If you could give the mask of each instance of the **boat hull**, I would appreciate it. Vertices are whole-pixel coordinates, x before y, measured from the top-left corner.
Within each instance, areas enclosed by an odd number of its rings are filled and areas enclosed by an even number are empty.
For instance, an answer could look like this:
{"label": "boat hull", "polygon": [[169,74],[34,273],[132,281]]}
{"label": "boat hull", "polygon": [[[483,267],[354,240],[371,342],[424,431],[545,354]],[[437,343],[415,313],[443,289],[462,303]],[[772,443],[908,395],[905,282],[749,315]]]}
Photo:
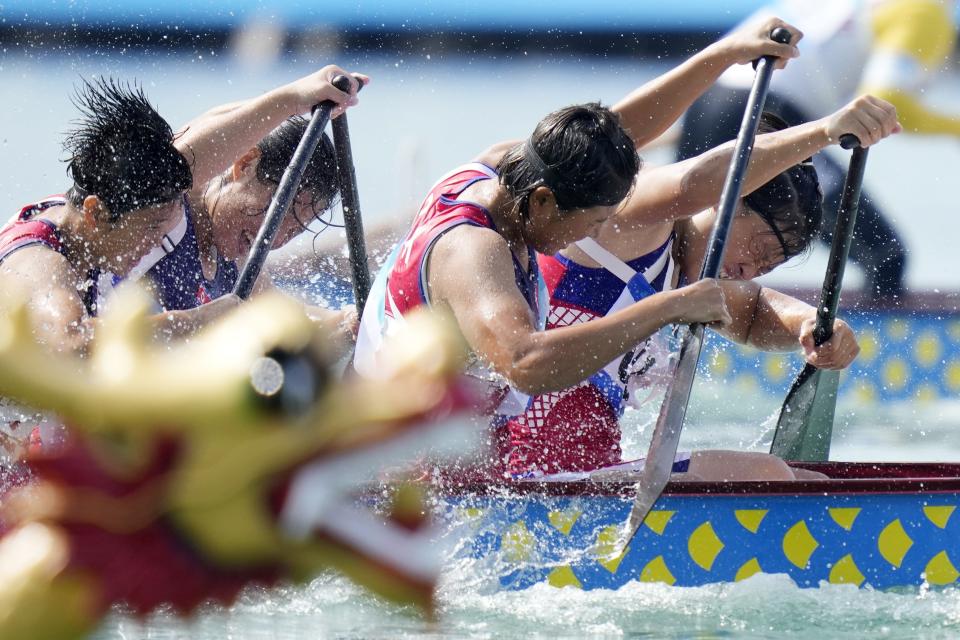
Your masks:
{"label": "boat hull", "polygon": [[[447,498],[451,520],[473,530],[467,553],[494,561],[502,588],[519,590],[540,582],[586,589],[617,588],[631,581],[661,582],[682,587],[743,580],[757,573],[788,574],[800,587],[815,587],[825,581],[882,589],[905,586],[954,584],[960,576],[960,518],[955,512],[960,502],[960,480],[950,477],[951,465],[872,465],[880,478],[847,477],[821,482],[738,483],[672,483],[625,552],[618,554],[617,537],[632,505],[626,486],[583,483],[526,485],[505,495],[502,488],[476,487]],[[827,465],[821,468],[862,473],[866,465]],[[924,477],[899,477],[911,468]]]}

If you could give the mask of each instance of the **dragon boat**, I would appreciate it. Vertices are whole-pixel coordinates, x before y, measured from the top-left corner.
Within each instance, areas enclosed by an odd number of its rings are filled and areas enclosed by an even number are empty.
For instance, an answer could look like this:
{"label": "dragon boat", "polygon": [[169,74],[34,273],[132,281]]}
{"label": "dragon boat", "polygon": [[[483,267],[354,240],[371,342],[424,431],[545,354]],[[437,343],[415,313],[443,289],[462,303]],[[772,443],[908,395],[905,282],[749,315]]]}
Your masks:
{"label": "dragon boat", "polygon": [[[444,494],[445,518],[464,541],[459,552],[490,564],[502,589],[523,589],[539,582],[585,589],[616,588],[633,581],[689,586],[740,581],[759,573],[786,574],[800,587],[815,587],[827,582],[880,589],[957,584],[960,570],[960,463],[811,462],[790,464],[825,474],[829,480],[777,482],[670,482],[630,544],[623,550],[618,544],[635,495],[634,477],[620,482],[575,481],[474,484]],[[841,379],[838,397],[859,405],[892,402],[921,403],[956,398],[960,388],[960,297],[956,293],[913,294],[896,307],[879,306],[850,294],[843,315],[859,335],[863,353]],[[699,368],[717,381],[761,395],[784,397],[796,364],[788,354],[762,354],[711,335]],[[795,291],[796,296],[815,302],[815,291]]]}
{"label": "dragon boat", "polygon": [[796,464],[826,474],[829,480],[778,482],[670,482],[630,545],[621,552],[617,542],[633,502],[634,483],[532,482],[470,485],[443,497],[454,533],[467,539],[460,552],[490,562],[503,589],[521,589],[543,582],[559,587],[614,589],[632,581],[691,586],[743,580],[758,573],[787,574],[800,587],[816,587],[825,582],[882,588],[956,584],[960,574],[960,464],[827,463]]}

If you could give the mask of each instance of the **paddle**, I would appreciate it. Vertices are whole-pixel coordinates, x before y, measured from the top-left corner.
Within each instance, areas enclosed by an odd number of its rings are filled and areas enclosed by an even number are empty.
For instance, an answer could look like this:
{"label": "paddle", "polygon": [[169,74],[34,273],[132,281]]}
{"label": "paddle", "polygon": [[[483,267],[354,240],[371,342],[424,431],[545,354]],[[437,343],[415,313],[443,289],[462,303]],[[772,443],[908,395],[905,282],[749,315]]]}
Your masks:
{"label": "paddle", "polygon": [[[304,172],[319,142],[336,104],[331,101],[325,101],[314,107],[305,132],[292,157],[282,177],[268,209],[264,221],[259,230],[248,257],[238,277],[233,293],[243,299],[247,299],[250,295],[285,216],[295,197]],[[349,79],[342,75],[333,79],[333,84],[342,91],[349,91]]]}
{"label": "paddle", "polygon": [[[694,324],[683,329],[679,357],[674,361],[672,380],[665,397],[652,438],[640,480],[636,485],[636,495],[621,548],[625,548],[633,538],[670,478],[702,345],[704,330],[703,324]],[[721,194],[716,225],[712,232],[699,279],[718,277],[721,265],[723,252],[751,155],[756,131],[766,98],[775,60],[772,56],[765,56],[757,63],[755,80],[749,96],[735,146],[732,160]],[[785,28],[776,28],[771,34],[771,39],[788,44],[792,35]]]}
{"label": "paddle", "polygon": [[[361,214],[346,113],[334,120],[332,125],[333,137],[337,160],[337,168],[348,249],[357,314],[361,316],[371,287],[371,279],[368,266],[367,255]],[[339,78],[334,80],[334,85],[343,90],[347,90],[337,84]]]}
{"label": "paddle", "polygon": [[[826,462],[829,456],[840,371],[818,369],[808,362],[797,377],[787,395],[779,417],[770,452],[787,460]],[[849,134],[841,138],[841,147],[853,150],[843,191],[817,314],[817,323],[813,334],[815,344],[819,346],[828,341],[832,334],[841,291],[845,266],[852,241],[868,150],[861,148],[857,139]]]}

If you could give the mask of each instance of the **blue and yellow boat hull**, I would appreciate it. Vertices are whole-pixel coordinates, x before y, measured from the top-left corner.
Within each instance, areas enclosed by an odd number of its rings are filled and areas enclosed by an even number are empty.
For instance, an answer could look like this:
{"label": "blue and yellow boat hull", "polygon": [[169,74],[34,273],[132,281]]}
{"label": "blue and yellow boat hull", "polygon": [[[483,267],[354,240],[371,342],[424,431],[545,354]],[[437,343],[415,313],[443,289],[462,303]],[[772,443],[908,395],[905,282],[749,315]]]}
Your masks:
{"label": "blue and yellow boat hull", "polygon": [[617,588],[631,581],[660,582],[678,586],[740,581],[758,573],[788,574],[800,587],[817,587],[821,582],[853,584],[881,589],[905,586],[955,584],[960,574],[960,465],[894,465],[832,463],[806,466],[827,472],[834,479],[817,482],[737,483],[671,483],[626,551],[617,550],[617,537],[631,507],[630,486],[583,483],[519,485],[506,494],[483,486],[450,498],[452,518],[474,530],[468,552],[475,557],[494,559],[502,588],[521,589],[542,582],[585,589]]}

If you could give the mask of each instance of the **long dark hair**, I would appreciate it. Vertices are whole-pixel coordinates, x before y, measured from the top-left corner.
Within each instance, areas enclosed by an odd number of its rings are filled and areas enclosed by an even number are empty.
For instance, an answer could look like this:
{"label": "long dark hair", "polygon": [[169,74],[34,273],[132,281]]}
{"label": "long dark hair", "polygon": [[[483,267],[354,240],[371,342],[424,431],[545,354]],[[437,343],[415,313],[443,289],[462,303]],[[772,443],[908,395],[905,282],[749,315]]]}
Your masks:
{"label": "long dark hair", "polygon": [[108,209],[111,223],[126,213],[149,206],[169,202],[181,196],[192,184],[192,171],[187,161],[174,146],[174,135],[170,126],[154,109],[139,86],[103,78],[91,82],[84,80],[74,96],[74,103],[82,114],[63,144],[68,154],[68,173],[74,181],[66,196],[74,206],[81,206],[85,196],[96,195]]}
{"label": "long dark hair", "polygon": [[563,108],[550,114],[539,122],[530,138],[505,153],[497,168],[501,182],[513,197],[520,214],[524,219],[528,214],[530,194],[539,186],[546,186],[553,192],[560,212],[618,203],[626,197],[634,183],[640,164],[633,142],[621,125],[617,115],[597,102]]}
{"label": "long dark hair", "polygon": [[[790,167],[743,199],[747,207],[763,219],[780,242],[786,260],[807,251],[818,234],[822,219],[823,196],[817,173],[810,158],[801,163]],[[784,129],[788,125],[783,119],[769,112],[763,112],[757,133],[767,133]]]}
{"label": "long dark hair", "polygon": [[[310,193],[311,216],[328,224],[323,218],[323,214],[331,209],[336,202],[339,191],[336,169],[336,160],[334,147],[328,135],[324,132],[316,149],[304,171],[297,194]],[[286,120],[261,140],[257,145],[260,155],[256,170],[257,179],[262,183],[278,185],[296,149],[306,130],[309,121],[297,115]],[[304,220],[296,218],[305,229],[311,220]]]}

